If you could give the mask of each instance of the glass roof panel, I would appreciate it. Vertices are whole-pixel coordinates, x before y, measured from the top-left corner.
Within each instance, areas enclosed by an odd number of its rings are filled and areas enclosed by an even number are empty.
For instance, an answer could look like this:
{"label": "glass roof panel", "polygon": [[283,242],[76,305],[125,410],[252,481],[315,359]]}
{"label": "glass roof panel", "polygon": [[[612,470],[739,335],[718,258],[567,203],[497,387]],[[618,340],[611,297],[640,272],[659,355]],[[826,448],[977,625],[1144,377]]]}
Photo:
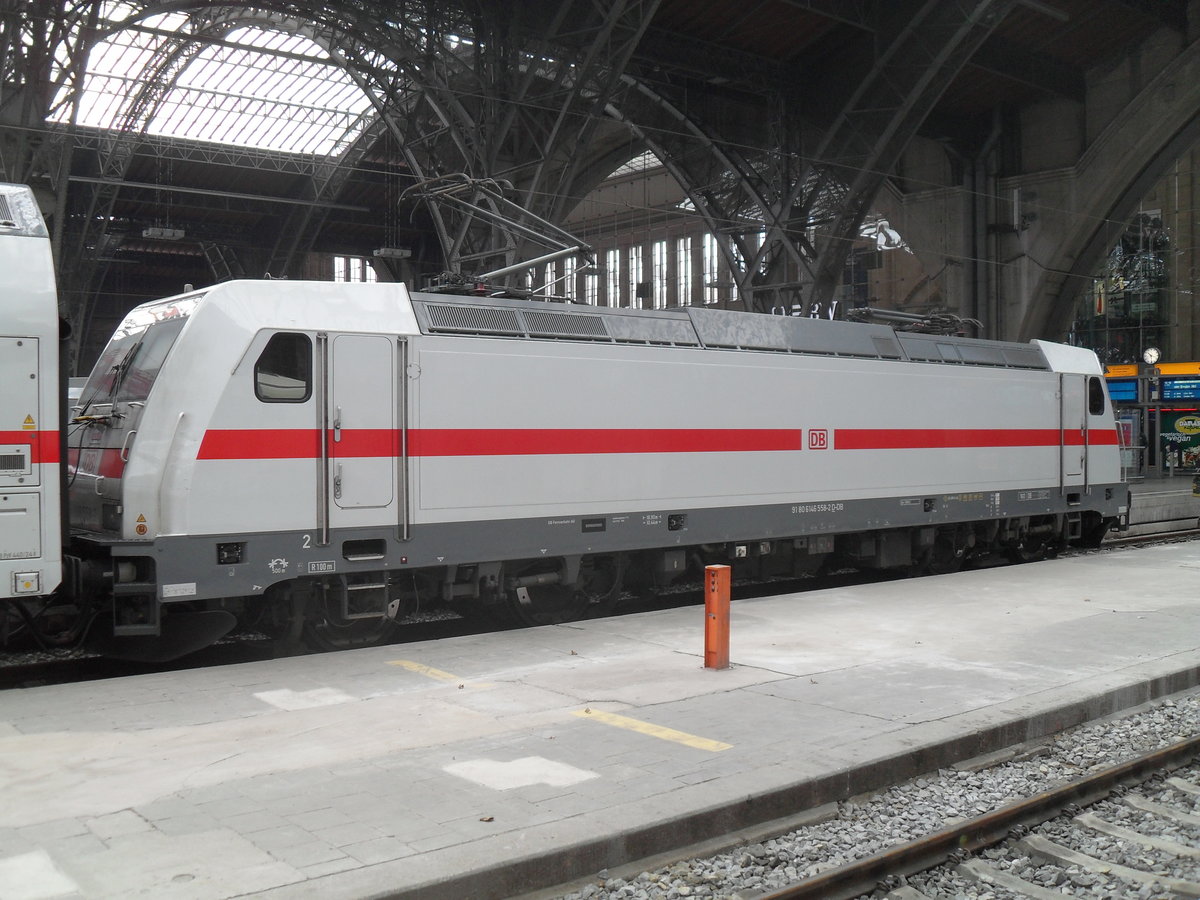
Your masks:
{"label": "glass roof panel", "polygon": [[[336,155],[366,127],[372,108],[371,101],[321,47],[306,37],[247,25],[218,36],[219,42],[188,45],[193,58],[179,71],[173,85],[153,108],[145,130],[151,134],[318,155]],[[177,44],[172,33],[183,35],[187,17],[169,13],[115,33],[91,52],[77,121],[82,126],[114,128],[146,85],[163,76],[157,71]],[[64,122],[70,117],[69,104],[62,103],[56,113],[57,121]],[[117,21],[127,12],[120,3],[113,5]]]}

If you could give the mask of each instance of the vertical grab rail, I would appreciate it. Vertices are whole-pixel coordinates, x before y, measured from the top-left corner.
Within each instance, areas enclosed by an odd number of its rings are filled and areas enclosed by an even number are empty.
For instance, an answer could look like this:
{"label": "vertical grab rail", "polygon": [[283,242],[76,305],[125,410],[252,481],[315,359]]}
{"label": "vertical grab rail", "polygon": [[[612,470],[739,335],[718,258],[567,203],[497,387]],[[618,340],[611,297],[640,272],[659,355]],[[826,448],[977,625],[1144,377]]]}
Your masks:
{"label": "vertical grab rail", "polygon": [[330,481],[328,440],[329,420],[329,348],[328,333],[318,332],[316,336],[317,360],[319,372],[316,380],[319,392],[318,411],[319,476],[318,481],[318,516],[319,546],[327,546],[330,541]]}
{"label": "vertical grab rail", "polygon": [[1058,375],[1059,423],[1058,431],[1059,435],[1059,485],[1060,497],[1065,496],[1066,491],[1065,478],[1065,466],[1066,452],[1065,441],[1066,421],[1065,417],[1066,393],[1065,375],[1061,371]]}
{"label": "vertical grab rail", "polygon": [[[1082,415],[1082,436],[1083,490],[1084,494],[1090,493],[1090,423],[1092,412],[1092,391],[1093,385],[1091,380],[1084,376],[1084,391]],[[1097,383],[1096,387],[1102,387]]]}
{"label": "vertical grab rail", "polygon": [[407,542],[410,538],[410,508],[408,438],[408,409],[409,405],[408,392],[409,387],[408,364],[409,349],[407,338],[398,337],[398,442],[398,517],[398,540]]}

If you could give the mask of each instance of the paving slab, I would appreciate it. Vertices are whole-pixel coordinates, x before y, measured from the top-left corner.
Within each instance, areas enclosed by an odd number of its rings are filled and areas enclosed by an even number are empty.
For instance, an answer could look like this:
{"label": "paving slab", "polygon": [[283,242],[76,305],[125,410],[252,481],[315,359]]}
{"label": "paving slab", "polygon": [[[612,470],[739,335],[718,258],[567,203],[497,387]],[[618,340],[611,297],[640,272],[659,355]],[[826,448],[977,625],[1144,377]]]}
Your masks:
{"label": "paving slab", "polygon": [[423,900],[508,897],[830,802],[1194,686],[1200,676],[1200,541],[1120,550],[1038,563],[736,601],[731,614],[731,669],[703,669],[703,612],[698,606],[573,624],[256,663],[0,692],[0,900],[146,896],[211,900],[236,897],[303,898],[419,897]]}

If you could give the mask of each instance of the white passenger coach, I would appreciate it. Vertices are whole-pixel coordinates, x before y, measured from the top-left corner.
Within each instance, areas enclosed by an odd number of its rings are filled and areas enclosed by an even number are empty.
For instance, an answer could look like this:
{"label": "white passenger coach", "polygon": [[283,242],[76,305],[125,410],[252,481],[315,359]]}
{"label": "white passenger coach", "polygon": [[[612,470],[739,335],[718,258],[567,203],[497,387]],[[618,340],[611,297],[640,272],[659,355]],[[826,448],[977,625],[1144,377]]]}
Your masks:
{"label": "white passenger coach", "polygon": [[31,191],[27,187],[0,184],[0,600],[17,597],[34,598],[54,591],[60,583],[62,568],[62,519],[60,507],[59,354],[59,318],[49,236]]}

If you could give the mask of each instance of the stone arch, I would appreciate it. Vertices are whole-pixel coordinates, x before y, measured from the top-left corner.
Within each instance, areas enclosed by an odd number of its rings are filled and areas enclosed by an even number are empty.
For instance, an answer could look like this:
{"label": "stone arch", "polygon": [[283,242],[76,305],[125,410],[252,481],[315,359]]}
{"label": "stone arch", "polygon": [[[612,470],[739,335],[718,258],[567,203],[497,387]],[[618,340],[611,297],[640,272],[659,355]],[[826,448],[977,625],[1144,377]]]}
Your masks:
{"label": "stone arch", "polygon": [[[1039,220],[1038,235],[1029,242],[1037,274],[1019,280],[1029,288],[1029,300],[1020,317],[1018,340],[1061,336],[1067,332],[1082,287],[1097,271],[1141,199],[1179,157],[1200,140],[1200,41],[1186,47],[1133,97],[1090,146],[1066,180],[1062,216],[1046,216]],[[1036,255],[1039,243],[1045,247],[1045,257]]]}

